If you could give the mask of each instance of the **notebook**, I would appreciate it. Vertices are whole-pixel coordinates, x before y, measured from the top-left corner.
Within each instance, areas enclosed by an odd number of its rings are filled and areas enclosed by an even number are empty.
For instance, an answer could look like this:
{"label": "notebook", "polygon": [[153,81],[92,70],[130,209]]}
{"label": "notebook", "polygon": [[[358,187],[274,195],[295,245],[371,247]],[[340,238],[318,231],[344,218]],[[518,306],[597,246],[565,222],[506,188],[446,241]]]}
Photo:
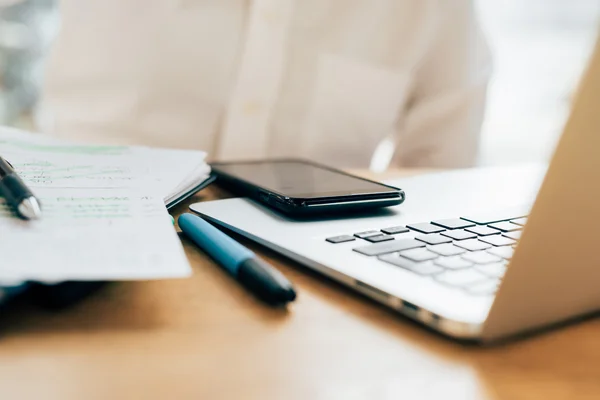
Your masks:
{"label": "notebook", "polygon": [[56,283],[69,280],[82,281],[178,278],[191,275],[191,269],[167,211],[211,182],[210,167],[205,161],[206,153],[201,151],[164,149],[135,146],[115,146],[83,144],[55,139],[49,136],[7,128],[0,128],[0,154],[12,163],[16,171],[42,202],[44,217],[39,221],[24,221],[17,219],[0,198],[0,231],[6,232],[0,244],[0,252],[3,256],[0,273],[0,300],[20,291],[19,283],[25,281],[37,281]]}
{"label": "notebook", "polygon": [[[118,146],[85,144],[56,139],[46,135],[2,127],[0,131],[0,154],[14,164],[21,177],[32,186],[43,184],[42,178],[51,178],[54,184],[60,184],[70,181],[81,187],[95,187],[102,180],[109,184],[100,187],[126,187],[132,185],[160,195],[164,200],[166,207],[170,208],[193,195],[212,181],[210,166],[205,161],[206,153],[202,151],[165,149],[137,146]],[[97,177],[83,183],[83,178]],[[78,175],[72,175],[73,170]]]}

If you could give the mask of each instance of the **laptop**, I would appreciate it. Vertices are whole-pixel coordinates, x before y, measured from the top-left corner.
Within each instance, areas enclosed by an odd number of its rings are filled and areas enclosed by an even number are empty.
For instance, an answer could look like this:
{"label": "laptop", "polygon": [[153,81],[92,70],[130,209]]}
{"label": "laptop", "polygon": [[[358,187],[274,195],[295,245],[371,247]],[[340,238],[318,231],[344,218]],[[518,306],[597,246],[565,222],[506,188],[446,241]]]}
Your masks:
{"label": "laptop", "polygon": [[406,203],[372,214],[314,220],[291,220],[250,200],[239,198],[193,204],[190,208],[212,222],[241,234],[345,285],[416,321],[453,338],[489,342],[551,326],[594,313],[600,308],[600,259],[598,227],[600,214],[600,45],[598,45],[582,80],[570,117],[548,168],[519,167],[464,170],[428,175],[390,182],[403,188],[407,195]]}

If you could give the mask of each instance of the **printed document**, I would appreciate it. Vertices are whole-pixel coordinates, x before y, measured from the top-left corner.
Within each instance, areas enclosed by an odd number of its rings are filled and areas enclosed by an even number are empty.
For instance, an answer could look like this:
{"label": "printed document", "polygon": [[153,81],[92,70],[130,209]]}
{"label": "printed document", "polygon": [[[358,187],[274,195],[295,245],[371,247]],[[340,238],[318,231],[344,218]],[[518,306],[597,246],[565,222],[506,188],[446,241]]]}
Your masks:
{"label": "printed document", "polygon": [[205,153],[196,151],[165,150],[140,147],[83,145],[60,141],[41,135],[4,128],[0,130],[0,155],[7,159],[42,203],[43,219],[36,221],[24,221],[16,217],[0,197],[0,280],[35,280],[40,281],[149,279],[188,276],[191,271],[180,242],[164,205],[166,200],[176,195],[180,189],[208,176],[210,170],[204,161]]}

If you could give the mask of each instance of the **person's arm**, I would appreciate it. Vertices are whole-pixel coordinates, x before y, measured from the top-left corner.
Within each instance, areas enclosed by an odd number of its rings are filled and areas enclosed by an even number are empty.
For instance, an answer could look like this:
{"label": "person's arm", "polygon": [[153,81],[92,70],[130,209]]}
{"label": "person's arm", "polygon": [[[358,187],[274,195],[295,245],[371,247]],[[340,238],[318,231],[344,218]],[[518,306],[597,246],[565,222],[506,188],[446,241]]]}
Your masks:
{"label": "person's arm", "polygon": [[415,72],[416,78],[413,94],[409,102],[398,133],[396,158],[402,166],[453,168],[471,166],[476,162],[479,146],[480,132],[485,106],[487,85],[491,71],[491,58],[483,37],[476,20],[473,4],[471,0],[439,0],[438,7],[437,26],[429,46]]}

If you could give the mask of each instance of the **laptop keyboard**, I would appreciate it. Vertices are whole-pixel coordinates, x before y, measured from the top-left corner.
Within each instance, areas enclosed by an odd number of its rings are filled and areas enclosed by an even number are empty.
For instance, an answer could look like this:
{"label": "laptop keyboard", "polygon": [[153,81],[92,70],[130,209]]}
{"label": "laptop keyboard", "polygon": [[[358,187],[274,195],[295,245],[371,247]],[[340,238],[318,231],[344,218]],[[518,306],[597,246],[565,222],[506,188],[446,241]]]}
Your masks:
{"label": "laptop keyboard", "polygon": [[326,238],[332,245],[353,242],[352,250],[365,256],[376,258],[381,261],[423,276],[428,276],[443,284],[462,290],[473,295],[491,295],[496,292],[527,219],[524,215],[487,214],[473,217],[466,217],[411,224],[403,226],[384,227],[380,229],[353,233]]}

